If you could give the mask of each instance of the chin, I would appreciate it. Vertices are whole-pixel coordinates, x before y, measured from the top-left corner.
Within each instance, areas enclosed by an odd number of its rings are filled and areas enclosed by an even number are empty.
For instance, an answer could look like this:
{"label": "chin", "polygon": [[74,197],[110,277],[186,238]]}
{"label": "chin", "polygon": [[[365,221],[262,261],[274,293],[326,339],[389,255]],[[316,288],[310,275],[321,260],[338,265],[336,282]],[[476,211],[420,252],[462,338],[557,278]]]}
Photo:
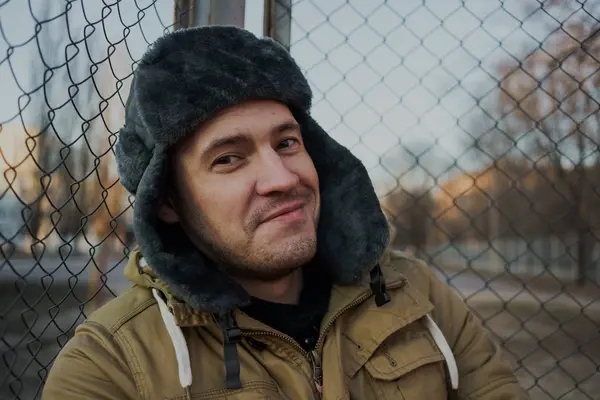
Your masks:
{"label": "chin", "polygon": [[260,249],[254,251],[255,257],[246,261],[244,264],[229,268],[229,273],[240,278],[267,281],[274,281],[284,278],[311,261],[314,257],[316,253],[316,241],[313,235],[312,239],[305,237],[302,241],[297,239],[292,241],[288,239],[285,243],[280,240],[267,244]]}
{"label": "chin", "polygon": [[269,243],[265,253],[269,254],[268,258],[272,261],[267,263],[274,266],[278,266],[283,269],[297,268],[311,261],[314,257],[316,253],[316,239],[315,235],[302,235],[301,237],[287,238],[283,238]]}

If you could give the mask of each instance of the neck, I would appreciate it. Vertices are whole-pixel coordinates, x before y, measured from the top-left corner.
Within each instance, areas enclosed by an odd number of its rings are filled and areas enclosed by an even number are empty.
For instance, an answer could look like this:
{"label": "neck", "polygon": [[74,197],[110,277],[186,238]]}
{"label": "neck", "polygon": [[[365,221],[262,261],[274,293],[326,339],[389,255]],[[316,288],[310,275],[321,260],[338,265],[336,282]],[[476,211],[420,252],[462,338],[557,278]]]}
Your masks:
{"label": "neck", "polygon": [[263,300],[276,303],[289,304],[298,304],[303,282],[302,272],[302,268],[298,268],[291,273],[277,280],[268,281],[236,279],[241,286],[245,289],[250,296]]}

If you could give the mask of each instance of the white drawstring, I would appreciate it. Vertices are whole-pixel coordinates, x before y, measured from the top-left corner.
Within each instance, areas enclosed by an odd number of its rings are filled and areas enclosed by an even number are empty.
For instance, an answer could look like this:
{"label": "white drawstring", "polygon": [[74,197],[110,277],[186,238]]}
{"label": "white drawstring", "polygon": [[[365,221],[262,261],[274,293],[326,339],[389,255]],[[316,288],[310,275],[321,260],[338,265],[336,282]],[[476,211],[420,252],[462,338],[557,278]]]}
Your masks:
{"label": "white drawstring", "polygon": [[[173,344],[177,362],[180,385],[185,389],[189,398],[189,390],[192,383],[192,375],[189,351],[185,338],[181,329],[176,323],[175,317],[171,313],[168,308],[166,303],[161,296],[159,291],[153,288],[152,293],[158,304],[161,316]],[[142,256],[139,260],[139,264],[142,268],[148,265],[145,259]]]}
{"label": "white drawstring", "polygon": [[428,313],[425,320],[425,324],[432,336],[435,342],[445,359],[447,364],[450,377],[451,388],[457,391],[459,382],[459,376],[458,369],[454,355],[442,331]]}
{"label": "white drawstring", "polygon": [[158,290],[156,289],[152,289],[153,294],[159,306],[161,315],[174,347],[178,366],[179,380],[182,387],[187,388],[191,386],[192,382],[191,362],[190,361],[189,350],[185,338],[181,329],[176,323],[174,316],[169,311],[165,301],[162,298]]}
{"label": "white drawstring", "polygon": [[148,266],[148,264],[144,257],[140,257],[139,262],[139,266],[142,268]]}

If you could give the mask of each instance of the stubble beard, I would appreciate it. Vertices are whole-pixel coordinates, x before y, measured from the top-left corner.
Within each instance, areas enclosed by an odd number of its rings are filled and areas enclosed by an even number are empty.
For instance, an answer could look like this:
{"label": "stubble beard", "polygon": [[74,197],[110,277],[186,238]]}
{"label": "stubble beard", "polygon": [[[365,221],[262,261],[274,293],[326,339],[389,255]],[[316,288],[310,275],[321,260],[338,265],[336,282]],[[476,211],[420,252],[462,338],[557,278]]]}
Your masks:
{"label": "stubble beard", "polygon": [[204,240],[205,253],[211,258],[232,277],[247,280],[272,281],[281,279],[291,274],[297,269],[311,261],[316,252],[316,237],[301,237],[292,239],[289,243],[275,244],[265,244],[262,248],[254,249],[235,250],[230,247],[222,246],[208,240]]}
{"label": "stubble beard", "polygon": [[257,248],[250,243],[240,246],[224,244],[222,240],[218,240],[208,228],[206,223],[198,223],[195,228],[182,226],[188,236],[196,246],[201,251],[232,277],[247,280],[274,281],[284,278],[312,260],[316,253],[317,243],[316,234],[303,234],[299,233],[285,240],[262,244]]}
{"label": "stubble beard", "polygon": [[[204,215],[196,208],[193,220],[200,221],[193,227],[183,227],[187,234],[201,251],[232,277],[247,280],[274,281],[284,278],[312,260],[316,253],[317,246],[316,229],[317,221],[314,221],[314,232],[310,233],[293,232],[290,238],[264,243],[257,247],[250,241],[241,246],[234,243],[230,245],[226,244],[223,238],[218,238],[211,230]],[[243,231],[250,238],[260,223],[260,217],[277,204],[282,203],[287,197],[291,200],[304,199],[309,203],[313,198],[311,193],[307,191],[298,191],[274,200],[273,204],[268,205],[263,209],[257,210],[245,225]]]}

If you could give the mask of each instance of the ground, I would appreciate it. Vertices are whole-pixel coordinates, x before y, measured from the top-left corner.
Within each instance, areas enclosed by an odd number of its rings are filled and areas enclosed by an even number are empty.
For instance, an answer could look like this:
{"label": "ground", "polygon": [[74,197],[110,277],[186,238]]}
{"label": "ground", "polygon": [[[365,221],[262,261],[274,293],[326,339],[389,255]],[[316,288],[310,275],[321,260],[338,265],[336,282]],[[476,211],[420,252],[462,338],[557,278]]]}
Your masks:
{"label": "ground", "polygon": [[581,287],[563,284],[547,274],[524,279],[505,274],[481,275],[471,270],[444,269],[435,271],[460,294],[505,351],[507,357],[516,371],[522,385],[526,387],[534,400],[559,399],[600,399],[600,288],[593,282]]}

